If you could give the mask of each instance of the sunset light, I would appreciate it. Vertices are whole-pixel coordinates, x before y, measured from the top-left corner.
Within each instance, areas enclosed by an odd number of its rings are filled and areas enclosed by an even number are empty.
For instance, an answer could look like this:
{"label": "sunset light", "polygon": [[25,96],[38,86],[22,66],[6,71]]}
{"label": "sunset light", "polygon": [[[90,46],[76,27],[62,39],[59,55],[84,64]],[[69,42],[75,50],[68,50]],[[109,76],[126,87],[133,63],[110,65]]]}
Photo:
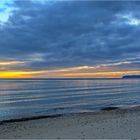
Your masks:
{"label": "sunset light", "polygon": [[0,60],[0,66],[6,66],[13,65],[24,64],[24,62],[18,61],[13,61],[1,62]]}

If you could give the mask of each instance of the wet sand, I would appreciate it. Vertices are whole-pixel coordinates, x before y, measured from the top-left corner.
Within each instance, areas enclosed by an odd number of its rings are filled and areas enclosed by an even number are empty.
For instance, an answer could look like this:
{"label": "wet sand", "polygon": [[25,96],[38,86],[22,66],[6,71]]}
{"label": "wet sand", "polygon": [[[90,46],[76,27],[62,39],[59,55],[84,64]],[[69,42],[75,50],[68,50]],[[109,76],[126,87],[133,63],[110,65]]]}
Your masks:
{"label": "wet sand", "polygon": [[21,139],[19,138],[26,139],[36,138],[38,139],[45,138],[62,139],[60,138],[67,139],[88,139],[92,138],[97,139],[97,138],[102,139],[130,139],[140,138],[140,107],[132,107],[134,108],[124,109],[118,109],[114,108],[108,109],[104,109],[100,111],[93,113],[92,113],[71,114],[67,115],[50,117],[45,117],[33,118],[18,120],[14,120],[7,122],[0,123],[0,138],[3,139],[9,139],[7,138],[14,139]]}

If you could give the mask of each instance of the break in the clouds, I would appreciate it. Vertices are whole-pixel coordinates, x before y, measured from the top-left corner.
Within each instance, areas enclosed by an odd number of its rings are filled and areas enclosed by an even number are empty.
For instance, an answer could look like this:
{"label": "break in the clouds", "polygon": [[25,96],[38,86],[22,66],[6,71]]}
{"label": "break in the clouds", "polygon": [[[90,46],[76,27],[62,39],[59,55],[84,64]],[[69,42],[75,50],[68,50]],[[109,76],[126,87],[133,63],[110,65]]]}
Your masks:
{"label": "break in the clouds", "polygon": [[139,40],[140,32],[140,2],[136,1],[130,2],[122,1],[124,2],[94,1],[64,1],[42,0],[32,0],[22,1],[2,0],[0,3],[0,59],[1,62],[13,61],[20,62],[20,65],[16,64],[15,65],[1,66],[1,70],[5,69],[12,70],[30,70],[32,71],[69,68],[74,67],[83,67],[85,70],[85,66],[98,70],[103,69],[107,70],[107,68],[110,70],[139,70],[140,64],[140,38]]}

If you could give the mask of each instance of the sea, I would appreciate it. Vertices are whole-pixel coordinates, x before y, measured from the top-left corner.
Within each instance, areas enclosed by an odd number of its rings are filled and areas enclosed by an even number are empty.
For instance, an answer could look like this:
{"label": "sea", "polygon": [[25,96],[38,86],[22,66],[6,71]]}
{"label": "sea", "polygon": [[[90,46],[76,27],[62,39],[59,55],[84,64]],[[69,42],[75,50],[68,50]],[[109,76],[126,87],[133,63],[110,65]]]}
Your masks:
{"label": "sea", "polygon": [[89,112],[93,112],[101,110],[102,108],[111,107],[118,107],[123,108],[127,107],[140,106],[140,79],[8,79],[1,79],[0,82],[0,121],[7,120],[24,118],[28,118],[32,117],[41,116],[64,114]]}

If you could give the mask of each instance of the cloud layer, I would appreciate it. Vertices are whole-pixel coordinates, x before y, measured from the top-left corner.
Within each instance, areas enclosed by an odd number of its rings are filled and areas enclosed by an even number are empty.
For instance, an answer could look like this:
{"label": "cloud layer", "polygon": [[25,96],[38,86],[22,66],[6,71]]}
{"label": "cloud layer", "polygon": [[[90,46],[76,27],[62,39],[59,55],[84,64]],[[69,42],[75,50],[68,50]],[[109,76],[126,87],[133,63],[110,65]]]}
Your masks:
{"label": "cloud layer", "polygon": [[8,20],[4,24],[0,25],[0,61],[19,61],[24,62],[24,65],[19,65],[9,66],[8,69],[15,70],[40,70],[59,69],[72,67],[87,66],[98,66],[109,67],[118,69],[131,70],[139,70],[140,64],[140,38],[139,40],[140,32],[140,2],[109,2],[81,1],[77,2],[71,1],[27,1],[15,1],[9,5],[7,3],[7,8],[13,9],[10,14]]}

